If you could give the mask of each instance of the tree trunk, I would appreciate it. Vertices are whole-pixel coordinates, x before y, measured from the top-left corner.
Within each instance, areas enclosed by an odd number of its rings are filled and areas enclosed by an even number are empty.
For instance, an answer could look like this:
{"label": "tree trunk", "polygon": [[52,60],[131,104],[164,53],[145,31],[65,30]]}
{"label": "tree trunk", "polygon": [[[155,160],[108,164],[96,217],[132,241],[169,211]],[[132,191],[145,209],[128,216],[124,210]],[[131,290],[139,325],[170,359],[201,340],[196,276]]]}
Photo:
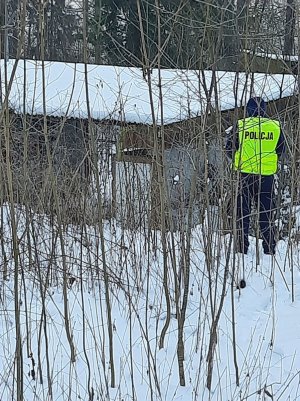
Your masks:
{"label": "tree trunk", "polygon": [[95,0],[95,21],[96,25],[95,46],[95,63],[97,64],[101,64],[102,60],[102,43],[100,42],[104,39],[102,39],[101,30],[102,10],[102,0]]}
{"label": "tree trunk", "polygon": [[5,22],[5,1],[0,1],[0,58],[3,59],[4,57],[4,51],[5,33],[5,28],[4,30]]}
{"label": "tree trunk", "polygon": [[283,54],[286,55],[291,55],[293,54],[294,44],[295,22],[295,0],[287,0],[286,9],[285,28],[284,45]]}
{"label": "tree trunk", "polygon": [[238,40],[239,50],[241,51],[245,50],[245,49],[247,45],[246,37],[247,33],[247,17],[249,6],[249,0],[237,0],[237,22]]}
{"label": "tree trunk", "polygon": [[142,58],[141,51],[141,33],[139,27],[138,13],[136,5],[132,4],[132,5],[128,10],[128,23],[126,39],[126,47],[129,53],[129,59],[132,64],[137,65],[139,60],[141,62]]}

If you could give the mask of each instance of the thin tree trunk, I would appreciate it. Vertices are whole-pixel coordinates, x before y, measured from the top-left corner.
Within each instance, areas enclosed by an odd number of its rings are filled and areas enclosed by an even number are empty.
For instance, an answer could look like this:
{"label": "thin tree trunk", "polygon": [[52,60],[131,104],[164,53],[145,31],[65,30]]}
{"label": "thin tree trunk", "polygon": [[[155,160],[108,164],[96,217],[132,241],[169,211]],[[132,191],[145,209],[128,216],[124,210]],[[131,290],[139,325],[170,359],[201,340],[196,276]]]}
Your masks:
{"label": "thin tree trunk", "polygon": [[96,185],[99,222],[99,228],[100,244],[104,277],[105,295],[107,314],[107,319],[109,343],[109,350],[110,372],[111,372],[110,379],[110,384],[113,389],[116,385],[115,378],[113,338],[113,329],[109,282],[108,269],[106,260],[105,244],[103,226],[103,202],[100,185],[99,174],[99,167],[97,151],[97,139],[95,135],[95,128],[92,123],[90,108],[88,82],[88,76],[87,63],[88,59],[87,48],[87,25],[88,5],[88,1],[85,0],[84,4],[83,23],[83,39],[85,75],[85,90],[87,105],[89,126],[88,124],[90,139],[90,149],[94,176]]}
{"label": "thin tree trunk", "polygon": [[294,46],[295,24],[295,6],[296,8],[295,0],[287,0],[286,10],[285,23],[284,47],[283,52],[284,55],[291,55],[293,54]]}
{"label": "thin tree trunk", "polygon": [[96,31],[95,40],[96,41],[95,46],[95,60],[96,64],[101,64],[102,58],[102,41],[103,39],[101,33],[102,13],[102,0],[95,0],[95,6],[94,4],[95,10],[95,27]]}

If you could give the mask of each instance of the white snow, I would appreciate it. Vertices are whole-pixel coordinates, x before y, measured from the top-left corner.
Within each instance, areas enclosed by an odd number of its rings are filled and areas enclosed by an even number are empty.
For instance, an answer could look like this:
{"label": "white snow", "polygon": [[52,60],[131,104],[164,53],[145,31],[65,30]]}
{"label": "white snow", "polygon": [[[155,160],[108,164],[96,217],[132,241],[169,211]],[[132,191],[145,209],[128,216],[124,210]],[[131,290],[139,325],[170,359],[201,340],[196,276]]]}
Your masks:
{"label": "white snow", "polygon": [[[108,268],[112,313],[116,388],[110,388],[109,349],[102,258],[99,241],[99,233],[96,228],[86,227],[83,241],[79,228],[70,227],[64,235],[64,256],[57,226],[52,227],[46,218],[36,215],[33,225],[26,224],[25,211],[20,208],[15,210],[18,227],[19,255],[18,276],[24,372],[24,401],[67,400],[183,401],[296,400],[300,399],[300,291],[300,256],[298,244],[279,241],[276,258],[262,255],[260,242],[256,253],[256,242],[252,238],[249,255],[244,258],[238,255],[235,264],[247,281],[247,287],[240,291],[231,286],[233,262],[231,257],[224,306],[221,313],[213,362],[212,388],[210,393],[206,388],[209,335],[213,312],[219,308],[229,238],[215,233],[207,244],[206,225],[196,227],[192,232],[191,271],[186,319],[184,329],[185,358],[184,363],[186,387],[179,386],[176,349],[179,323],[176,318],[174,277],[170,252],[168,284],[171,300],[171,319],[162,350],[158,346],[162,328],[166,321],[166,308],[163,285],[163,268],[160,233],[122,231],[112,223],[104,225],[106,263]],[[3,242],[10,273],[10,280],[0,282],[0,400],[16,400],[15,342],[14,265],[13,259],[10,210],[3,206]],[[67,295],[71,331],[76,351],[76,362],[70,362],[70,347],[66,336],[64,303],[62,289],[64,259],[66,264],[68,282]],[[176,272],[180,274],[180,247],[182,238],[175,233]],[[237,387],[233,355],[233,326],[235,331],[236,354],[239,382]],[[35,229],[36,249],[32,248],[29,260],[29,243]],[[212,250],[211,256],[206,258],[209,245]],[[32,352],[32,359],[26,352]]]}
{"label": "white snow", "polygon": [[178,174],[173,177],[173,182],[174,184],[178,184],[180,180],[180,178]]}
{"label": "white snow", "polygon": [[271,59],[275,60],[292,61],[298,61],[298,55],[286,55],[273,53],[267,52],[255,52],[253,55],[253,52],[249,50],[245,50],[245,52],[255,56]]}
{"label": "white snow", "polygon": [[[151,75],[151,83],[145,78],[141,69],[125,67],[86,65],[86,76],[84,64],[80,64],[57,62],[45,62],[44,79],[42,72],[42,65],[41,61],[21,60],[17,64],[16,72],[12,80],[12,87],[8,94],[10,107],[20,113],[43,114],[45,109],[48,115],[86,118],[89,114],[88,105],[90,110],[90,116],[95,119],[114,120],[133,123],[153,124],[153,119],[149,93],[150,85],[153,98],[153,113],[157,124],[166,124],[197,116],[204,112],[209,101],[213,107],[224,110],[245,104],[250,95],[261,96],[267,101],[291,95],[297,91],[297,78],[291,75],[283,75],[251,74],[217,71],[214,80],[212,71],[174,70],[161,70],[162,97],[160,99],[159,84],[159,70],[153,69]],[[2,100],[7,92],[4,78],[5,66],[5,60],[0,60]],[[11,59],[7,65],[8,79],[10,79],[15,61]],[[210,100],[208,95],[212,82],[214,82]],[[45,91],[46,105],[43,104],[43,87]],[[214,104],[217,97],[219,104]],[[86,92],[86,81],[87,85],[88,98]],[[161,120],[161,108],[163,116]]]}

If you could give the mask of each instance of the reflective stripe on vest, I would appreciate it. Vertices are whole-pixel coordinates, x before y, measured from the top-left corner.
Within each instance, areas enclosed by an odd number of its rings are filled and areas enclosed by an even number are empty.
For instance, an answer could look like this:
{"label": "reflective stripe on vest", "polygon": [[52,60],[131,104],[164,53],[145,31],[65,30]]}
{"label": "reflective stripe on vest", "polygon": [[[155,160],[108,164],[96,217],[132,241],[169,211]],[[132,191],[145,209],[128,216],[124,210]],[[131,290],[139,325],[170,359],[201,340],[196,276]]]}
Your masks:
{"label": "reflective stripe on vest", "polygon": [[277,172],[277,167],[278,157],[276,153],[276,148],[279,140],[280,132],[280,125],[278,121],[260,117],[251,117],[238,121],[239,145],[239,149],[235,152],[234,165],[235,169],[245,173],[265,175],[271,175]]}

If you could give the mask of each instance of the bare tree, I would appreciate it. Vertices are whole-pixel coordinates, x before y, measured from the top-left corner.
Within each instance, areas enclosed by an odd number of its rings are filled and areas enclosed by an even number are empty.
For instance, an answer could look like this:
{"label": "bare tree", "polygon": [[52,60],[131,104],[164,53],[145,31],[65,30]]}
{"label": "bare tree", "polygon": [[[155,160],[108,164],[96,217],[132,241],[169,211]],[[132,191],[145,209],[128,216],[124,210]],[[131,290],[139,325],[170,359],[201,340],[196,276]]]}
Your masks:
{"label": "bare tree", "polygon": [[284,43],[283,54],[286,55],[290,55],[294,54],[294,44],[295,32],[296,10],[296,1],[294,0],[287,0],[286,8],[285,21],[285,26]]}

